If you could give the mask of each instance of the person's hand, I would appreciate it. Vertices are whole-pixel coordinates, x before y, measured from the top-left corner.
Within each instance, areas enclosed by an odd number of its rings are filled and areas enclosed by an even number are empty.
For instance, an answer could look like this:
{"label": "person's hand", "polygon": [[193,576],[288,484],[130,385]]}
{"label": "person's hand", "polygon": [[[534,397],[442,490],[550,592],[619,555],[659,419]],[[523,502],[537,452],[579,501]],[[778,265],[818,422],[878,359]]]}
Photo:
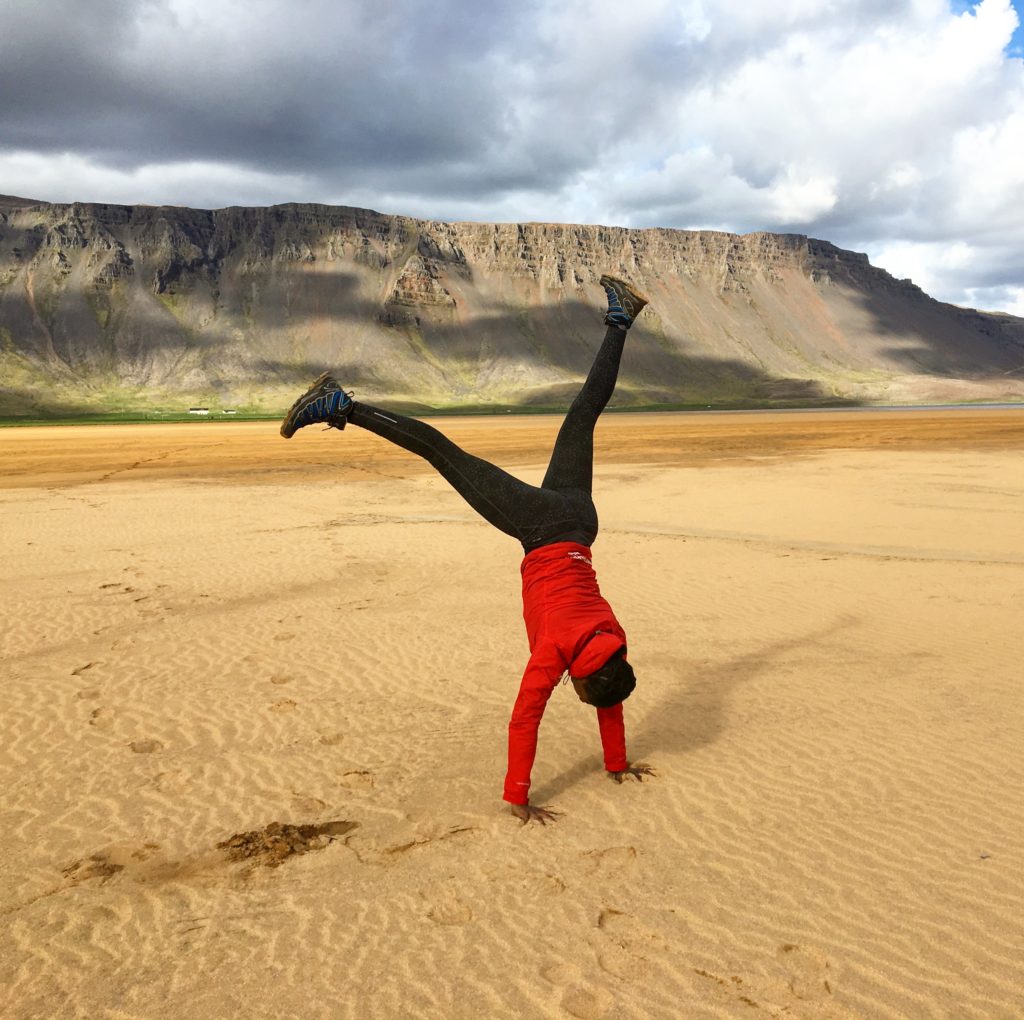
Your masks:
{"label": "person's hand", "polygon": [[544,826],[549,822],[555,822],[561,813],[547,808],[535,806],[528,804],[522,805],[514,804],[510,806],[512,814],[519,818],[524,825],[532,821],[537,821]]}
{"label": "person's hand", "polygon": [[621,783],[630,778],[635,778],[638,782],[642,782],[644,776],[657,777],[652,767],[641,764],[634,766],[627,766],[626,770],[609,772],[609,774],[617,783]]}

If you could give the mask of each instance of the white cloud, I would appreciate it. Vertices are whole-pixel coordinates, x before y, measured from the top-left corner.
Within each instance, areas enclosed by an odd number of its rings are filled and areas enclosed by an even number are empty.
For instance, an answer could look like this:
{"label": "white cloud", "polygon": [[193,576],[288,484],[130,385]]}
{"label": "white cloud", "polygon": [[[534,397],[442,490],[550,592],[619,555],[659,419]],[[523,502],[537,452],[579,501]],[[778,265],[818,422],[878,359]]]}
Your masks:
{"label": "white cloud", "polygon": [[[761,227],[797,230],[870,251],[877,264],[914,280],[938,297],[963,302],[970,294],[998,305],[1008,292],[981,283],[1000,264],[1024,280],[1024,97],[1024,63],[1004,53],[1018,20],[1008,0],[984,0],[972,10],[955,16],[943,2],[826,4],[809,2],[787,5],[782,27],[761,18],[758,7],[745,15],[730,2],[707,5],[711,40],[724,35],[736,47],[749,45],[742,57],[694,88],[686,85],[662,107],[661,122],[644,147],[645,159],[659,149],[662,156],[654,168],[617,167],[605,191],[615,220],[645,225]],[[972,257],[959,258],[967,245]]]}
{"label": "white cloud", "polygon": [[[999,303],[1001,307],[993,310],[999,310],[1020,317],[1024,317],[1024,287],[1017,287],[1013,288],[1008,288],[1005,296]],[[978,307],[973,298],[970,302],[974,307]]]}
{"label": "white cloud", "polygon": [[118,204],[185,205],[199,208],[219,208],[231,205],[266,205],[279,201],[282,194],[303,195],[310,183],[300,175],[273,174],[227,164],[197,161],[145,164],[129,169],[116,169],[73,153],[50,155],[26,152],[0,152],[0,180],[6,193],[61,202],[79,201]]}
{"label": "white cloud", "polygon": [[885,268],[897,278],[908,278],[930,293],[949,289],[952,281],[962,276],[977,256],[977,251],[965,242],[943,243],[891,242],[874,247],[871,252],[872,260]]}

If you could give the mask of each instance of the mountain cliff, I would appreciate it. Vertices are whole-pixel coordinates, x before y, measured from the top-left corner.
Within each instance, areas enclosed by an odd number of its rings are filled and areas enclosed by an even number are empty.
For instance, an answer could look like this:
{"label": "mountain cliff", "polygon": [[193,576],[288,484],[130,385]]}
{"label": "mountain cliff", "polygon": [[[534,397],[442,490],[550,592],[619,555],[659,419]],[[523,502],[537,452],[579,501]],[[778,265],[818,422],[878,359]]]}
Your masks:
{"label": "mountain cliff", "polygon": [[615,404],[876,401],[897,402],[1024,398],[1024,320],[937,303],[909,281],[898,281],[860,255],[805,236],[548,224],[451,223],[424,221],[352,208],[300,204],[210,211],[165,207],[46,203],[0,197],[0,415],[77,414],[204,405],[270,412],[283,409],[312,378],[328,367],[361,398],[418,406],[558,406],[569,400],[599,343],[604,296],[596,281],[603,271],[625,276],[650,295],[651,305],[631,332]]}

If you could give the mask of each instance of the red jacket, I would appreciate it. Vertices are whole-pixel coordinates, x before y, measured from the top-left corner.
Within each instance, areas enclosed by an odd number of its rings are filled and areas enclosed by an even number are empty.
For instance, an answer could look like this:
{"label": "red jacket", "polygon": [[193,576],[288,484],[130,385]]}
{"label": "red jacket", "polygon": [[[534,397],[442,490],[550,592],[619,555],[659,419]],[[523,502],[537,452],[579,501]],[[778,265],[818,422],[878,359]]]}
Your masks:
{"label": "red jacket", "polygon": [[[569,541],[544,546],[527,554],[522,564],[524,616],[531,654],[509,724],[508,768],[504,788],[504,800],[514,804],[527,804],[540,722],[550,695],[567,669],[573,677],[583,677],[599,668],[616,651],[626,645],[626,635],[599,590],[589,548]],[[607,771],[621,771],[627,767],[622,704],[607,709],[596,709]]]}

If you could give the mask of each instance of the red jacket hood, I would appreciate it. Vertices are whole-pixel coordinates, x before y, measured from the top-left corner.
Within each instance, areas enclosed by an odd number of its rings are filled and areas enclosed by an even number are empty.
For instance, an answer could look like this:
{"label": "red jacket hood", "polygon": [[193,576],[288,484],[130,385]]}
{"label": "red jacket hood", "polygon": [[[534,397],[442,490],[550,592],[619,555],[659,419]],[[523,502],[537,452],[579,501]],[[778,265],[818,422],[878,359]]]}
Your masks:
{"label": "red jacket hood", "polygon": [[589,675],[599,669],[621,649],[625,647],[625,642],[615,634],[597,631],[587,642],[582,649],[571,662],[569,670],[571,676],[578,679]]}

